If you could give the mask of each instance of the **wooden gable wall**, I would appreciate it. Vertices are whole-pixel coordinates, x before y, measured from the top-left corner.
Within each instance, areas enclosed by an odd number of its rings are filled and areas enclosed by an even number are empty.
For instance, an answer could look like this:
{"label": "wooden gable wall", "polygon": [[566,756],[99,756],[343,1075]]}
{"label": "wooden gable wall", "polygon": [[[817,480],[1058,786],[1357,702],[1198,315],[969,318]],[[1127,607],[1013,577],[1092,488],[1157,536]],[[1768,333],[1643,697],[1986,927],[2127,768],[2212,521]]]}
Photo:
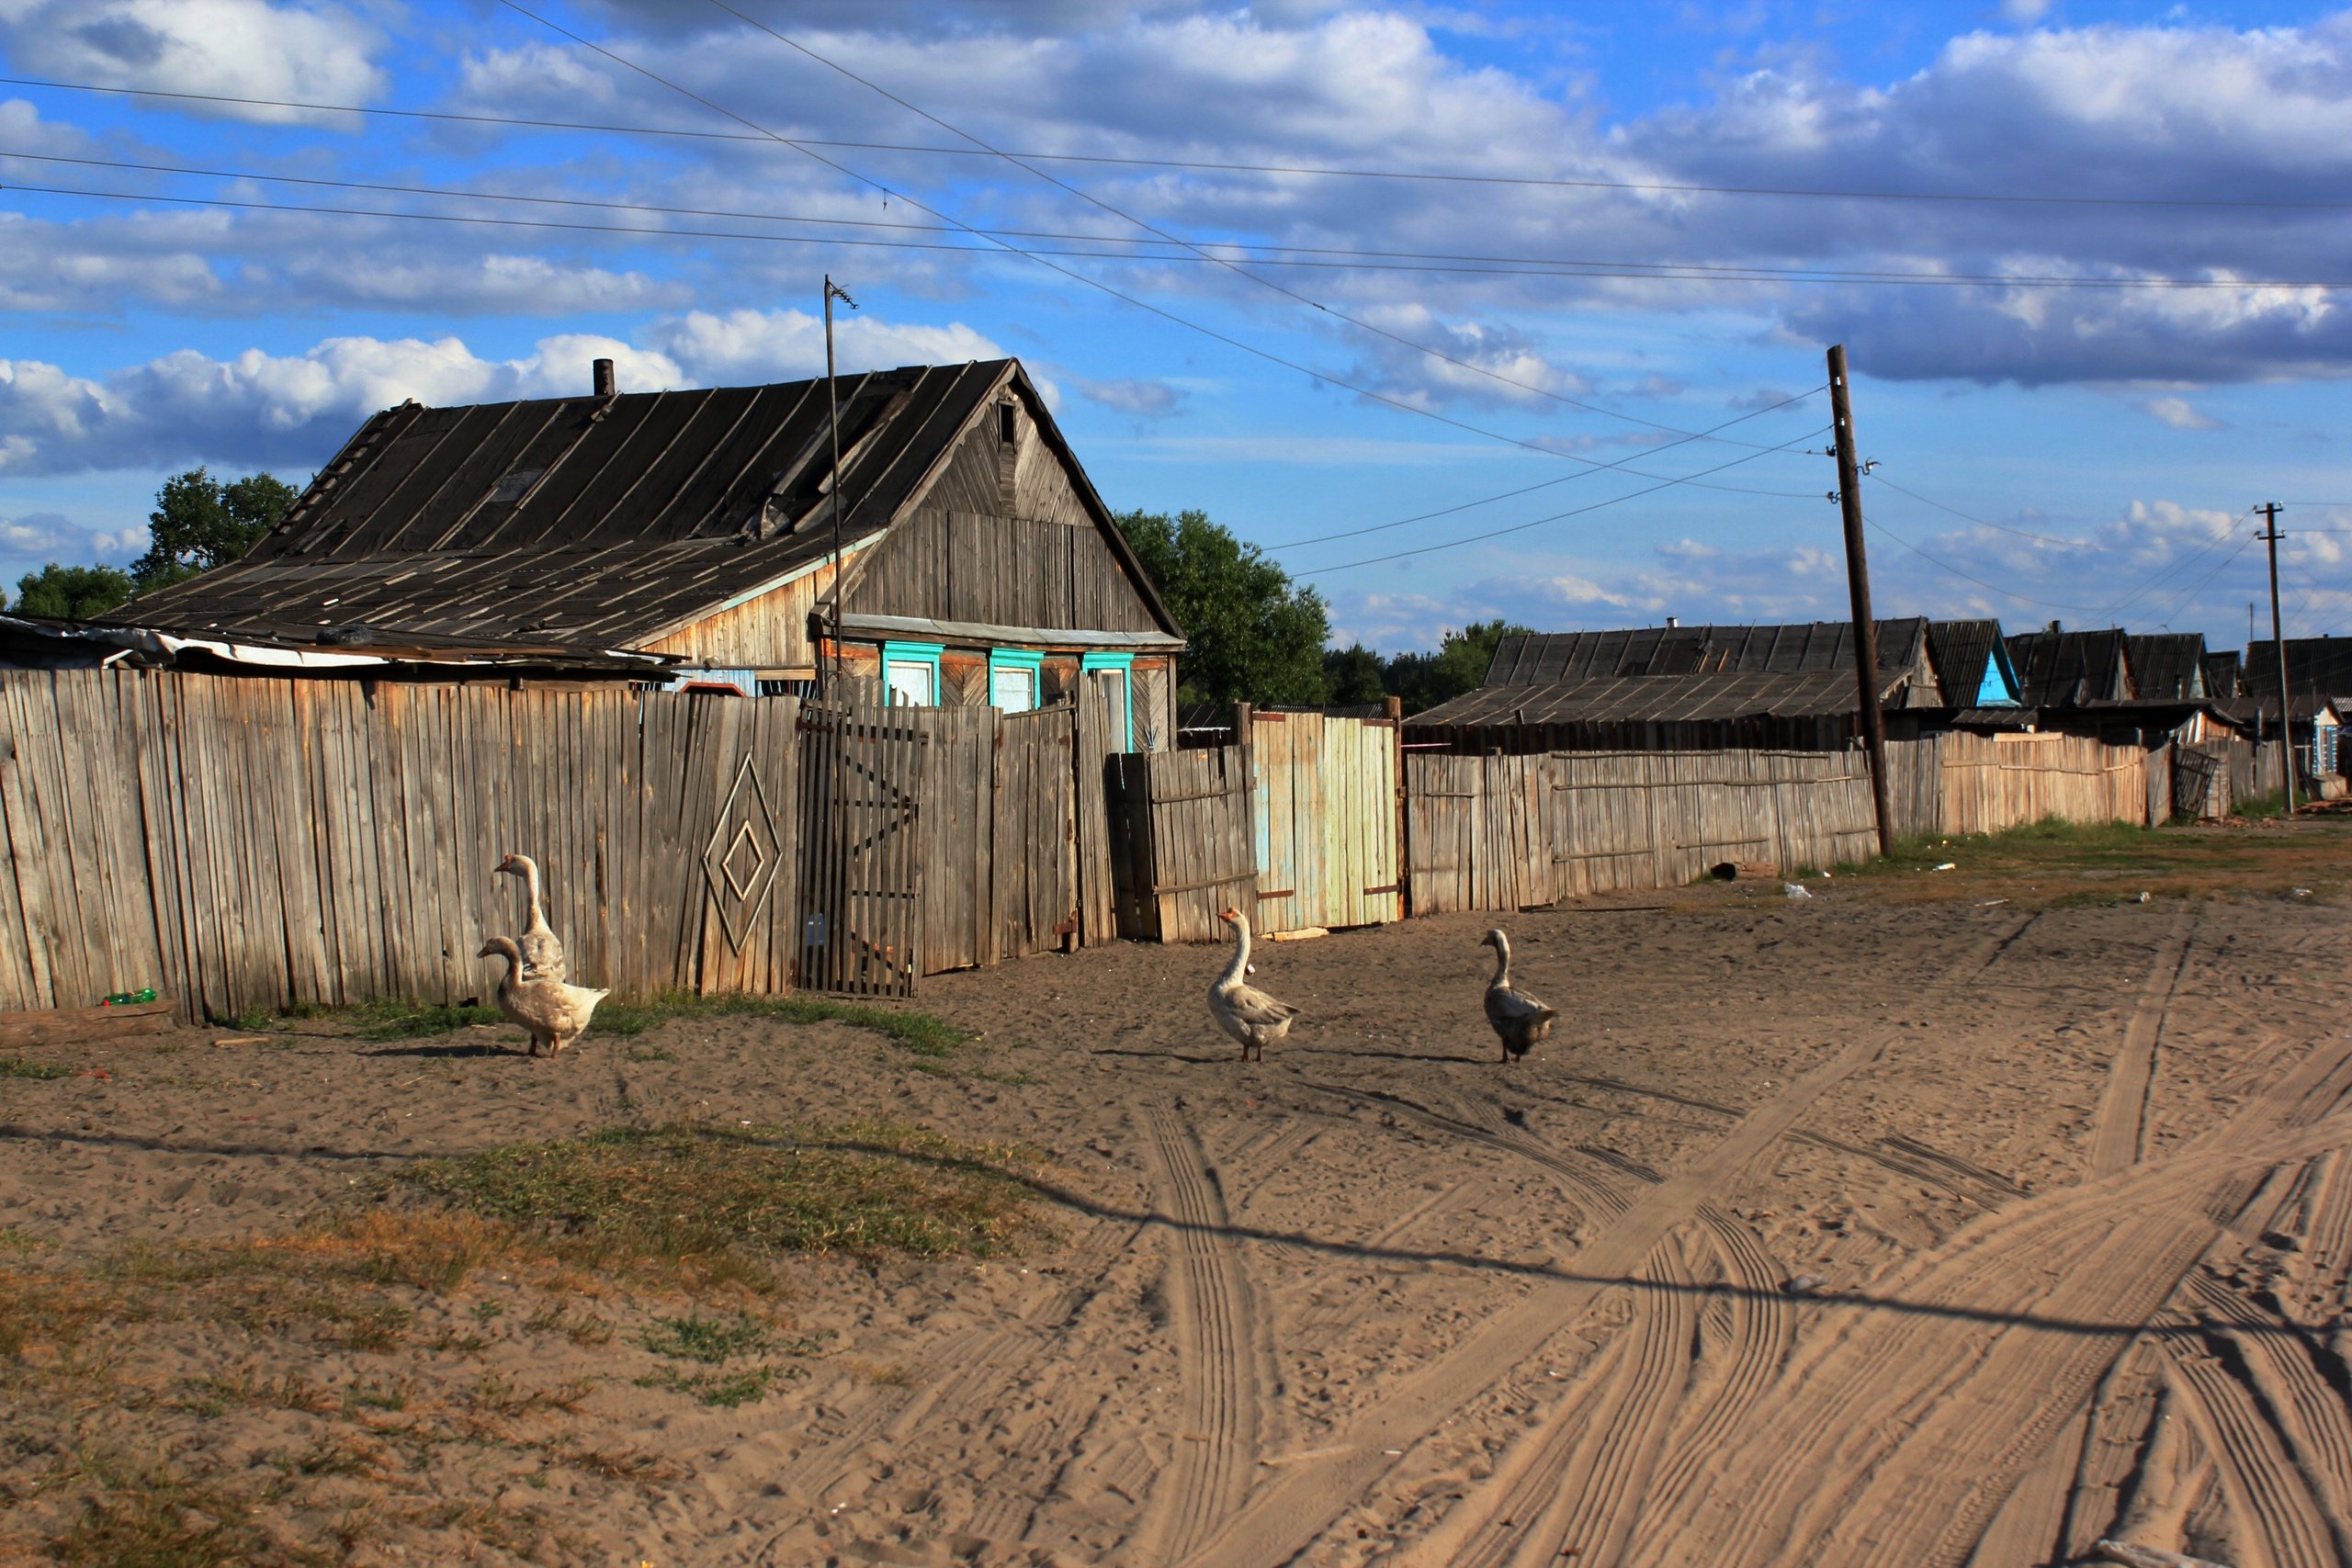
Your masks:
{"label": "wooden gable wall", "polygon": [[1125,631],[1158,630],[1149,607],[1118,562],[1054,446],[1043,438],[1026,407],[1014,402],[1016,438],[1008,447],[1000,435],[1000,403],[989,402],[958,440],[933,486],[893,528],[849,585],[850,612],[1037,627]]}

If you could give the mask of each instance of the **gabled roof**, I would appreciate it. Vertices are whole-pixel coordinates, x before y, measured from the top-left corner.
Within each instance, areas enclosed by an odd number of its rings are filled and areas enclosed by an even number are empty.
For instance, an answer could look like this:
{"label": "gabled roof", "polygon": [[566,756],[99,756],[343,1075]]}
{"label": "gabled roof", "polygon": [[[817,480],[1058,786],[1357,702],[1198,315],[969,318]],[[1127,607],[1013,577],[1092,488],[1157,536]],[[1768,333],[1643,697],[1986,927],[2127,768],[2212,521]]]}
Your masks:
{"label": "gabled roof", "polygon": [[1856,675],[1849,670],[1796,672],[1703,672],[1574,678],[1534,685],[1487,684],[1407,719],[1409,725],[1540,724],[1618,722],[1672,723],[1760,718],[1838,717],[1856,708]]}
{"label": "gabled roof", "polygon": [[2208,694],[2215,700],[2227,701],[2241,694],[2243,681],[2240,653],[2235,650],[2209,650],[2204,659],[2204,677]]}
{"label": "gabled roof", "polygon": [[[1606,677],[1698,674],[1789,674],[1844,671],[1850,682],[1854,667],[1851,622],[1820,622],[1770,626],[1700,626],[1510,636],[1499,640],[1486,679],[1486,685],[1533,685]],[[1879,664],[1883,672],[1926,667],[1928,622],[1913,617],[1877,622]]]}
{"label": "gabled roof", "polygon": [[2204,672],[2205,649],[2202,634],[2142,634],[2126,637],[2126,649],[2137,697],[2149,701],[2196,701],[2208,695]]}
{"label": "gabled roof", "polygon": [[[2352,696],[2352,638],[2287,638],[2288,683],[2298,695]],[[2267,640],[2248,644],[2244,663],[2244,682],[2250,694],[2269,696],[2275,707],[2278,686],[2277,642]]]}
{"label": "gabled roof", "polygon": [[2023,687],[2010,660],[1998,620],[1929,621],[1928,633],[1931,657],[1947,702],[1952,708],[1973,711],[2018,705]]}
{"label": "gabled roof", "polygon": [[[119,624],[300,637],[347,624],[387,635],[542,639],[611,648],[639,644],[820,568],[833,550],[834,467],[827,383],[822,378],[776,385],[537,400],[440,409],[408,402],[372,416],[245,559],[138,600],[105,618]],[[1016,360],[865,373],[840,378],[841,491],[850,499],[840,536],[850,548],[873,540],[921,495],[977,414],[1006,387],[1016,387],[1156,618],[1176,629]]]}
{"label": "gabled roof", "polygon": [[2132,683],[2125,635],[2120,628],[2090,631],[2045,630],[2011,635],[2007,640],[2008,652],[2023,684],[2023,702],[2035,707],[2068,707],[2130,700],[2137,694]]}

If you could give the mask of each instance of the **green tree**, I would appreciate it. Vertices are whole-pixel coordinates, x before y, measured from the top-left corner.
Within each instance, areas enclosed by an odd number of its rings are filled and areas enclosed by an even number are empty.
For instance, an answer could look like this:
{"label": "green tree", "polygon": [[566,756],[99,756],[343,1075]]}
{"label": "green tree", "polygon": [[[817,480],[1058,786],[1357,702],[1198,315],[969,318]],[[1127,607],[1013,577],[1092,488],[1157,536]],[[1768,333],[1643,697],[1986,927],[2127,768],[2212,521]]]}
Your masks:
{"label": "green tree", "polygon": [[1530,629],[1498,618],[1444,632],[1436,652],[1403,654],[1391,660],[1388,670],[1389,689],[1400,696],[1408,714],[1425,710],[1482,685],[1497,645],[1505,635],[1526,635]]}
{"label": "green tree", "polygon": [[147,552],[131,564],[130,575],[140,592],[150,592],[240,558],[288,513],[299,491],[266,471],[226,482],[212,478],[204,467],[170,477],[158,491],[156,506],[150,515],[151,543]]}
{"label": "green tree", "polygon": [[1380,657],[1359,641],[1343,649],[1327,649],[1323,658],[1329,702],[1338,706],[1380,703],[1389,693],[1386,682],[1386,668]]}
{"label": "green tree", "polygon": [[19,579],[17,612],[28,615],[80,621],[92,618],[128,601],[134,592],[131,578],[122,570],[106,566],[67,566],[51,561],[39,573],[28,573]]}
{"label": "green tree", "polygon": [[1174,516],[1136,511],[1118,517],[1117,524],[1190,642],[1182,665],[1181,696],[1195,702],[1318,705],[1325,701],[1324,645],[1329,634],[1329,610],[1315,589],[1294,585],[1284,570],[1196,510]]}

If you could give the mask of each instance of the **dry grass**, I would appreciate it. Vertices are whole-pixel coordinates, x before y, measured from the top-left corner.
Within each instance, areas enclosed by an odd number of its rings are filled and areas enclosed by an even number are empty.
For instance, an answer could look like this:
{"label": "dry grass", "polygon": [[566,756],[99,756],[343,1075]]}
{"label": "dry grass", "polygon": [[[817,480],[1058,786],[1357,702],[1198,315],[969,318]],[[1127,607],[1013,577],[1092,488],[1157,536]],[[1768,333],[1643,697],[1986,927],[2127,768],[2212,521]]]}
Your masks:
{"label": "dry grass", "polygon": [[2352,888],[2352,817],[2323,816],[2279,821],[2170,826],[2152,829],[2119,824],[2076,825],[2052,819],[1993,835],[1904,840],[1894,854],[1836,874],[1867,897],[1903,902],[2000,898],[2025,908],[2135,901],[2143,890],[2154,899],[2260,896],[2331,897]]}

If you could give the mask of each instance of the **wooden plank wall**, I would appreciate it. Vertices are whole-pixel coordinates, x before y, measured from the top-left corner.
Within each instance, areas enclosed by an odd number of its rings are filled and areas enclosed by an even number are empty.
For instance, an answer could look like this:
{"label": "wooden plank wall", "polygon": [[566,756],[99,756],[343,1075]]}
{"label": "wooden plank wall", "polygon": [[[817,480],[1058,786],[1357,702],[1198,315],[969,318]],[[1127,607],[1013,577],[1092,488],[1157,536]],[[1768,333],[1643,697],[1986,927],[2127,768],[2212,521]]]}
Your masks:
{"label": "wooden plank wall", "polygon": [[109,992],[153,985],[182,999],[184,1015],[224,1018],[300,1004],[333,1006],[385,995],[449,1002],[489,994],[496,964],[474,956],[485,934],[521,929],[521,886],[491,869],[505,851],[530,853],[543,867],[549,921],[565,939],[573,976],[625,993],[789,987],[795,935],[763,901],[729,941],[702,868],[710,833],[746,757],[752,758],[774,823],[776,906],[788,911],[798,849],[796,703],[593,688],[556,690],[187,675],[162,671],[0,671],[0,1008],[85,1006]]}
{"label": "wooden plank wall", "polygon": [[2132,822],[2146,825],[2149,819],[2148,754],[2137,746],[2113,746],[2091,738],[2043,733],[1990,736],[1953,733],[1937,737],[1939,803],[1931,830],[1948,834],[1988,833],[2052,818],[2079,823]]}
{"label": "wooden plank wall", "polygon": [[1398,728],[1394,720],[1346,718],[1305,712],[1252,714],[1250,726],[1253,834],[1258,869],[1258,913],[1265,931],[1354,927],[1399,919],[1403,912],[1397,836]]}

